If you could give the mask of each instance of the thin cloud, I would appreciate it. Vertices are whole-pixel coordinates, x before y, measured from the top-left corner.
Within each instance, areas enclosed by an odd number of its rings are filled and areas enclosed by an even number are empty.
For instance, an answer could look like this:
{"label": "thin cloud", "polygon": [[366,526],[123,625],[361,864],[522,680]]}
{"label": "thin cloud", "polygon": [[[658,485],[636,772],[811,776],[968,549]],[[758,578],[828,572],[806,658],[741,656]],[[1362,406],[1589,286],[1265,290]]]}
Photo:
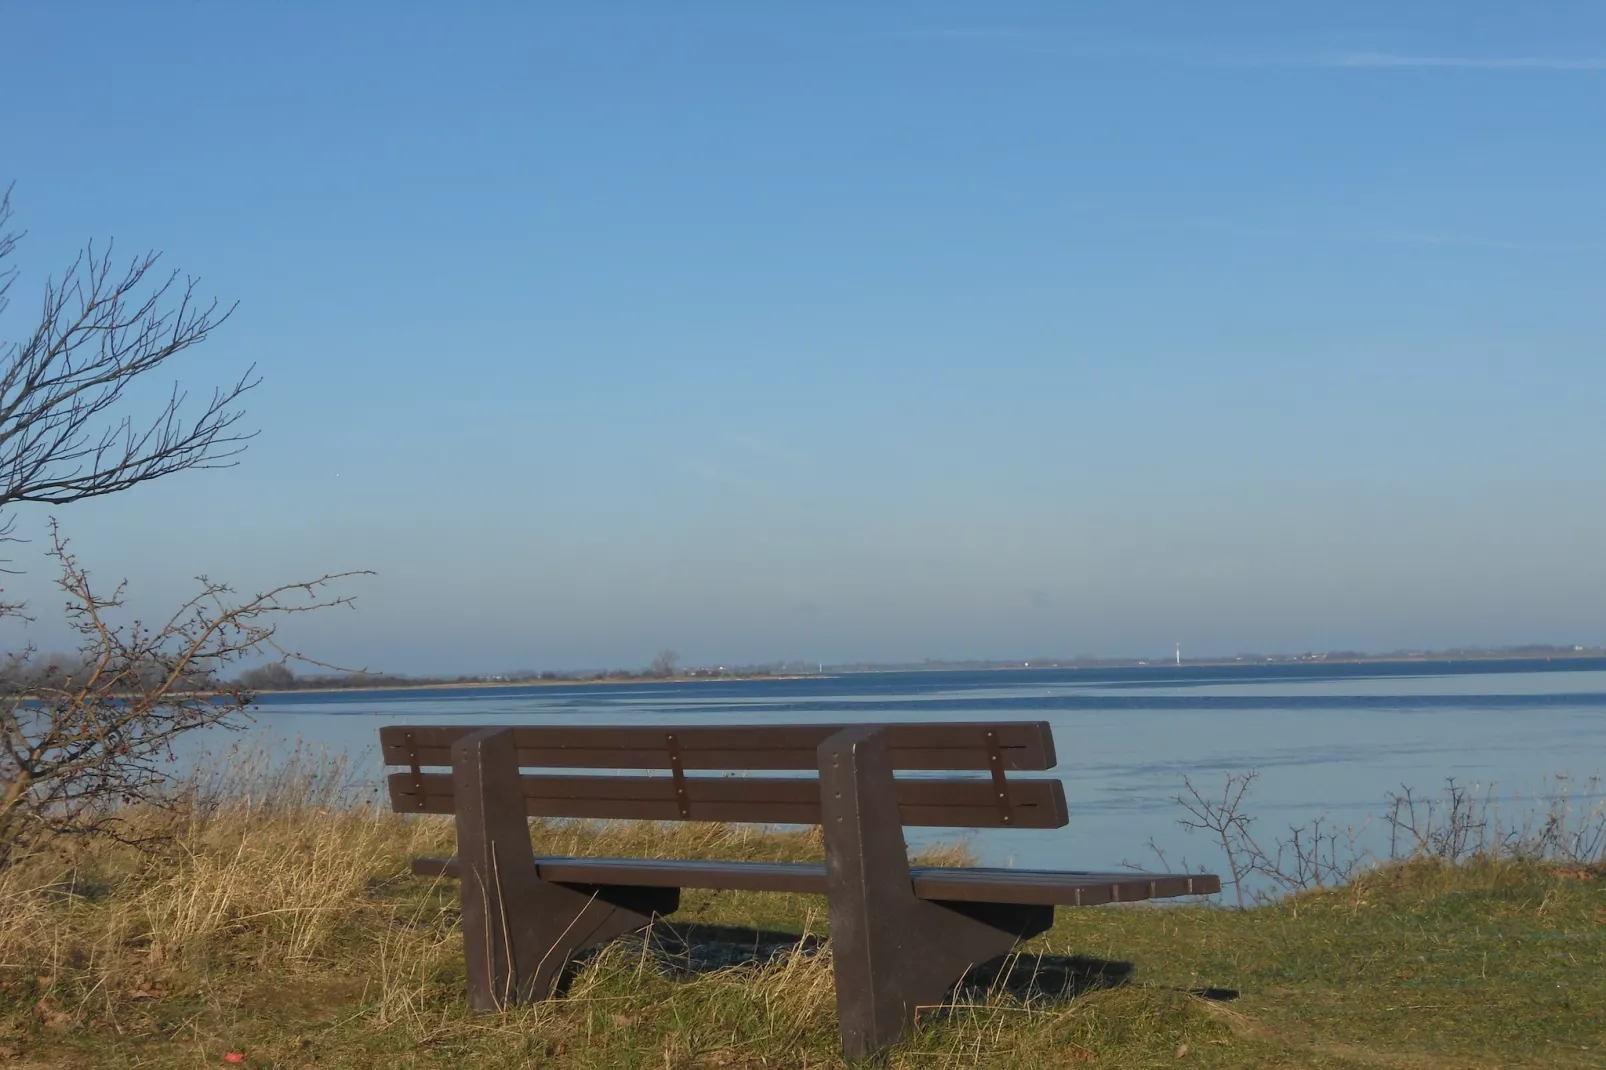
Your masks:
{"label": "thin cloud", "polygon": [[1403,230],[1301,230],[1252,226],[1219,219],[1190,219],[1183,225],[1192,230],[1263,240],[1436,247],[1515,252],[1569,253],[1601,251],[1600,243],[1487,238],[1478,236]]}
{"label": "thin cloud", "polygon": [[908,30],[897,33],[898,37],[915,40],[932,40],[966,42],[1027,42],[1040,39],[1040,35],[1024,28],[992,26],[959,26]]}
{"label": "thin cloud", "polygon": [[744,433],[732,433],[724,436],[724,444],[731,447],[731,451],[748,461],[758,461],[770,464],[780,464],[794,468],[805,468],[812,462],[808,453],[795,450],[778,441]]}
{"label": "thin cloud", "polygon": [[1376,52],[1347,53],[1329,60],[1325,65],[1348,68],[1427,68],[1481,70],[1510,70],[1589,71],[1606,70],[1606,57],[1590,57],[1572,58],[1537,56],[1499,57],[1416,56]]}
{"label": "thin cloud", "polygon": [[1471,56],[1415,55],[1375,51],[1316,54],[1289,54],[1241,53],[1229,48],[1197,48],[1181,44],[1150,41],[1114,41],[1089,38],[1074,39],[1060,33],[1007,26],[977,26],[911,30],[898,35],[902,39],[1058,55],[1068,58],[1119,60],[1138,62],[1237,67],[1333,68],[1358,70],[1407,69],[1580,72],[1606,71],[1606,56]]}

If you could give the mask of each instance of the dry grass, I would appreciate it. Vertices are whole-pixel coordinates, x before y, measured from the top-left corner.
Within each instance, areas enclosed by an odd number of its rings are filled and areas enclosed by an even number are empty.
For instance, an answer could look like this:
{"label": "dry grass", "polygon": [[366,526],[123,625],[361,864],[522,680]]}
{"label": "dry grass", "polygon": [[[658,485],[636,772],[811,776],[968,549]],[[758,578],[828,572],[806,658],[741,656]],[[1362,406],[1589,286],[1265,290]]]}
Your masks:
{"label": "dry grass", "polygon": [[[799,896],[688,892],[676,923],[643,940],[619,941],[578,967],[562,999],[486,1017],[466,1013],[455,885],[409,877],[411,857],[452,851],[450,823],[350,806],[338,775],[312,763],[268,791],[204,793],[163,853],[149,857],[114,847],[0,872],[0,1059],[32,1066],[208,1066],[235,1050],[252,1066],[806,1067],[838,1065],[834,993],[822,901]],[[920,1031],[890,1058],[893,1066],[1472,1066],[1600,1066],[1606,1042],[1597,1010],[1606,998],[1606,882],[1598,870],[1501,863],[1414,862],[1247,913],[1204,908],[1063,911],[1057,928],[1025,948],[1015,970],[961,991],[958,1005],[923,1012]],[[551,823],[532,827],[537,852],[790,860],[820,857],[817,833],[779,834],[726,826]],[[711,958],[687,925],[743,927],[765,946],[754,962]],[[1191,993],[1208,986],[1242,990],[1235,1003],[1210,1002]]]}

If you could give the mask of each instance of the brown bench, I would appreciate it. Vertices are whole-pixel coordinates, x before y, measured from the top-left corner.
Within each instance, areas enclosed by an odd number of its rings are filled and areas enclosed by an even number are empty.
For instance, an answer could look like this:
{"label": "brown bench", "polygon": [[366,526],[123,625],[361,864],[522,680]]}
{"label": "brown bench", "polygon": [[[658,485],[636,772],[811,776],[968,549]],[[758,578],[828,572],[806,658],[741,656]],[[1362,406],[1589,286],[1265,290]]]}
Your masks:
{"label": "brown bench", "polygon": [[[414,860],[415,874],[460,877],[469,1002],[478,1011],[549,996],[571,956],[676,911],[683,887],[825,894],[844,1052],[850,1060],[869,1056],[897,1040],[912,1022],[916,1006],[935,1005],[965,972],[1052,926],[1054,908],[1220,892],[1217,876],[909,866],[903,826],[1058,829],[1069,822],[1061,781],[1007,777],[1007,772],[1048,770],[1056,764],[1052,736],[1046,722],[859,725],[629,726],[391,726],[380,730],[385,764],[408,768],[389,777],[391,802],[398,812],[456,814],[458,858]],[[527,821],[534,817],[823,825],[825,864],[607,858],[535,858]],[[666,771],[668,776],[521,774],[520,768]],[[780,770],[816,772],[816,776],[727,775]],[[986,771],[987,777],[932,776],[935,771]],[[900,769],[929,775],[895,778]]]}

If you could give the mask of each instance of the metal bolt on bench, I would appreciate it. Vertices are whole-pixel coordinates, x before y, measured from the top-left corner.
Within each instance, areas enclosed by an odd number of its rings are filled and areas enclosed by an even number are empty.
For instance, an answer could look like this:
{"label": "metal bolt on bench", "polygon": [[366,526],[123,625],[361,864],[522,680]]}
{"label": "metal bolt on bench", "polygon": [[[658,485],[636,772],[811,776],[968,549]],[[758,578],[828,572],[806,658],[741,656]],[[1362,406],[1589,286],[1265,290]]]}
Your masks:
{"label": "metal bolt on bench", "polygon": [[[1044,722],[858,725],[634,726],[392,726],[379,732],[385,764],[407,768],[388,779],[392,806],[398,812],[456,814],[458,858],[414,860],[414,873],[460,878],[470,1007],[483,1011],[550,996],[571,956],[675,912],[682,887],[826,894],[844,1055],[852,1061],[874,1056],[905,1034],[918,1007],[936,1004],[966,970],[1051,927],[1055,905],[1080,906],[1220,892],[1218,876],[909,866],[903,827],[1060,828],[1069,822],[1060,780],[1008,778],[1005,771],[1043,771],[1055,766],[1052,733]],[[530,816],[822,825],[825,864],[534,857],[528,825]],[[520,773],[521,768],[670,771],[670,777]],[[687,776],[687,772],[817,771],[817,777]],[[984,771],[988,776],[897,778],[897,771]]]}

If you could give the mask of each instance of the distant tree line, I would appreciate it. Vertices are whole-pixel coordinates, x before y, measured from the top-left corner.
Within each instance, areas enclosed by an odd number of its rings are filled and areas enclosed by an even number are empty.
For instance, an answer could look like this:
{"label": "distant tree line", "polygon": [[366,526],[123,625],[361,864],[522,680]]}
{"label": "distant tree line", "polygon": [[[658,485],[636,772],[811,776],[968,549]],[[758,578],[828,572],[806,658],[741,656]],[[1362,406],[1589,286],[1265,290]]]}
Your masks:
{"label": "distant tree line", "polygon": [[500,674],[417,676],[364,672],[334,673],[298,673],[281,660],[244,671],[226,686],[247,693],[329,690],[363,690],[436,686],[477,686],[502,684],[589,683],[701,678],[743,678],[798,674],[815,671],[815,666],[801,663],[776,663],[756,666],[680,667],[677,652],[668,649],[658,652],[645,669],[607,669],[574,671],[524,670]]}
{"label": "distant tree line", "polygon": [[498,677],[492,680],[485,677],[463,676],[415,677],[363,672],[297,674],[288,664],[274,662],[243,671],[232,685],[241,690],[254,693],[306,690],[363,690],[449,684],[471,684],[509,681],[512,677]]}
{"label": "distant tree line", "polygon": [[[65,693],[94,679],[101,670],[83,655],[61,653],[40,655],[22,651],[6,654],[0,661],[0,694],[11,696],[44,692]],[[199,665],[175,666],[168,662],[152,657],[127,666],[119,680],[122,691],[143,692],[158,687],[175,692],[194,692],[226,690],[213,670]]]}

